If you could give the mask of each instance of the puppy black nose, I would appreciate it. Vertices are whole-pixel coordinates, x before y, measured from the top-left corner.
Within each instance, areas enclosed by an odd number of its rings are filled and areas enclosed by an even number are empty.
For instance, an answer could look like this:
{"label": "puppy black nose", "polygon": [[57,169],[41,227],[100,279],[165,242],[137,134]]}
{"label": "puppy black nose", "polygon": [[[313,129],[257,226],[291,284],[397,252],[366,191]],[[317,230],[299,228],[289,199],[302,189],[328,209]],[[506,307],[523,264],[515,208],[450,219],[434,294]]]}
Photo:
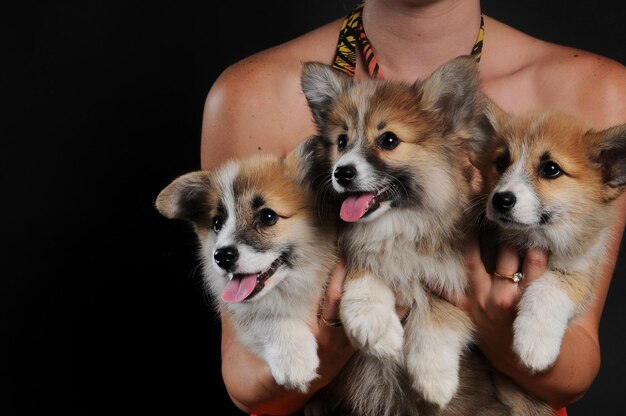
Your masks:
{"label": "puppy black nose", "polygon": [[516,196],[511,192],[500,192],[493,195],[492,202],[493,207],[497,210],[501,212],[505,212],[513,208],[516,202]]}
{"label": "puppy black nose", "polygon": [[235,264],[238,259],[239,255],[238,250],[233,246],[228,246],[215,250],[214,255],[214,259],[216,263],[220,268],[227,269],[231,268]]}
{"label": "puppy black nose", "polygon": [[357,173],[356,168],[352,165],[345,165],[336,167],[333,174],[338,184],[342,186],[346,186],[356,177]]}

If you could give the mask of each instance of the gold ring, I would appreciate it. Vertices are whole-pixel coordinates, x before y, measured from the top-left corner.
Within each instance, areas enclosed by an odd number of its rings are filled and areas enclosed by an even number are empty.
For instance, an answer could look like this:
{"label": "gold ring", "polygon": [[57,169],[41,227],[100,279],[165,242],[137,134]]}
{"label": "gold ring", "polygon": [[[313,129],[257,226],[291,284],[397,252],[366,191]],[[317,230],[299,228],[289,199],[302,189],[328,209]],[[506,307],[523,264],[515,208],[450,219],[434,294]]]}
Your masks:
{"label": "gold ring", "polygon": [[524,277],[523,273],[519,272],[517,272],[511,275],[506,275],[498,274],[500,273],[494,271],[494,275],[499,278],[508,279],[515,283],[518,283],[524,279]]}
{"label": "gold ring", "polygon": [[344,326],[343,325],[340,319],[338,319],[326,320],[321,313],[319,316],[320,318],[327,326],[335,328]]}

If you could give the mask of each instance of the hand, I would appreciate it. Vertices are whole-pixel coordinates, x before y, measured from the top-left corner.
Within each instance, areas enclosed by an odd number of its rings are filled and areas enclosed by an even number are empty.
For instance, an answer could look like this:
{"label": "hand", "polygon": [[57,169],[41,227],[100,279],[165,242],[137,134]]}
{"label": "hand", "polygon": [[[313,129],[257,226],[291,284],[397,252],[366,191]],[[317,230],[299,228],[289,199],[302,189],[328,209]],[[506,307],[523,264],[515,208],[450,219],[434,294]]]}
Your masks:
{"label": "hand", "polygon": [[[478,240],[476,236],[471,236],[465,246],[465,257],[468,269],[469,281],[469,289],[466,295],[454,303],[470,316],[476,327],[476,336],[482,351],[496,367],[506,364],[507,357],[513,357],[511,347],[513,335],[512,327],[516,314],[516,307],[525,288],[532,282],[545,273],[547,265],[547,253],[537,249],[532,249],[525,253],[521,269],[524,277],[518,284],[509,279],[498,277],[487,272],[480,255],[480,249]],[[520,270],[520,258],[516,249],[508,244],[503,244],[499,247],[495,268],[497,273],[504,276],[511,275]]]}
{"label": "hand", "polygon": [[355,351],[348,338],[339,319],[339,310],[345,276],[345,260],[341,258],[331,272],[323,298],[319,305],[318,320],[312,324],[312,329],[318,344],[318,354],[320,361],[319,375],[322,385],[328,384],[340,371]]}

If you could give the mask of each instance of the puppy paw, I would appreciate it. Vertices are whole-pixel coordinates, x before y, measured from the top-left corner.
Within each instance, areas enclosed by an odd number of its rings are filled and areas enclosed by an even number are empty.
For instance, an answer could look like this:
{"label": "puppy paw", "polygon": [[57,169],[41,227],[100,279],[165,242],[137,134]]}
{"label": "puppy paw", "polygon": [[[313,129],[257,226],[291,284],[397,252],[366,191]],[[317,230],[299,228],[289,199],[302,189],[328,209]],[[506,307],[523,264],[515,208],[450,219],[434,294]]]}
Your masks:
{"label": "puppy paw", "polygon": [[[405,365],[414,389],[427,401],[444,409],[456,394],[459,386],[459,378],[460,360],[464,350],[472,337],[472,327],[470,319],[460,311],[445,303],[434,302],[431,312],[430,319],[426,319],[429,315],[412,317],[407,323],[404,348],[405,360]],[[441,326],[443,316],[447,320],[447,324],[455,324],[448,326]],[[450,312],[442,316],[443,311]]]}
{"label": "puppy paw", "polygon": [[277,384],[281,385],[288,389],[294,389],[303,392],[307,392],[311,382],[318,377],[317,371],[319,364],[319,359],[317,353],[317,343],[313,334],[304,321],[294,320],[288,323],[283,323],[273,331],[269,325],[266,335],[270,341],[266,344],[262,355],[265,359]]}
{"label": "puppy paw", "polygon": [[308,392],[311,382],[318,378],[317,369],[319,365],[319,359],[316,353],[314,354],[302,352],[298,353],[295,350],[292,354],[268,363],[273,376],[277,384],[281,385],[288,389],[298,390],[304,393]]}
{"label": "puppy paw", "polygon": [[454,368],[444,368],[433,374],[422,374],[417,377],[413,378],[413,388],[421,395],[423,399],[438,406],[442,409],[446,407],[456,393],[459,385],[458,369]]}
{"label": "puppy paw", "polygon": [[[459,343],[434,345],[431,338],[430,342],[426,341],[408,346],[405,361],[406,367],[411,379],[413,388],[427,401],[443,408],[451,401],[457,391],[459,383],[459,361],[461,353]],[[433,334],[423,334],[427,337]]]}
{"label": "puppy paw", "polygon": [[517,316],[513,324],[514,335],[513,340],[513,349],[523,365],[533,372],[543,371],[550,367],[556,360],[560,352],[561,342],[570,319],[574,315],[575,306],[565,293],[561,291],[556,283],[550,280],[543,280],[541,278],[528,287],[520,300]]}
{"label": "puppy paw", "polygon": [[380,338],[376,341],[368,345],[365,349],[366,352],[378,358],[389,358],[394,360],[400,362],[402,357],[403,331],[402,324],[394,313],[389,319],[386,329]]}
{"label": "puppy paw", "polygon": [[540,324],[536,319],[531,316],[519,315],[514,322],[513,352],[519,357],[522,364],[528,368],[531,372],[538,372],[543,371],[550,367],[556,360],[560,352],[560,348],[565,327],[561,325],[554,325]]}
{"label": "puppy paw", "polygon": [[311,382],[318,378],[318,375],[316,371],[319,361],[317,360],[308,365],[304,365],[300,366],[292,365],[287,368],[277,367],[271,368],[272,374],[277,384],[281,385],[288,389],[298,390],[303,393],[306,393],[309,389]]}
{"label": "puppy paw", "polygon": [[400,359],[403,341],[403,328],[394,310],[383,304],[367,304],[360,301],[342,300],[342,309],[341,318],[347,333],[354,346],[363,351],[380,358]]}
{"label": "puppy paw", "polygon": [[347,334],[354,346],[363,351],[379,358],[390,358],[400,362],[402,356],[403,334],[403,328],[395,310],[395,298],[390,289],[378,280],[370,276],[348,282],[344,287],[344,294],[341,301],[340,316]]}

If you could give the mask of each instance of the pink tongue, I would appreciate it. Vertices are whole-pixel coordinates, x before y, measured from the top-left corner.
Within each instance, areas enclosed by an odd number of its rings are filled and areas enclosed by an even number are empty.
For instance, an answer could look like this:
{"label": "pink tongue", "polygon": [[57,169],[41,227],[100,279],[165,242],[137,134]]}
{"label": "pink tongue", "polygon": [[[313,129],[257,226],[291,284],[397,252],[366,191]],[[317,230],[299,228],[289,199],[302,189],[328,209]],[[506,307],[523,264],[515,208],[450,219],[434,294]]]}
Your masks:
{"label": "pink tongue", "polygon": [[344,200],[341,207],[340,214],[341,219],[347,222],[354,222],[359,220],[366,212],[375,196],[373,193],[368,193],[357,196],[350,196]]}
{"label": "pink tongue", "polygon": [[249,274],[245,275],[235,275],[227,284],[222,294],[222,299],[228,303],[237,303],[242,301],[248,297],[253,291],[256,285],[256,274]]}

